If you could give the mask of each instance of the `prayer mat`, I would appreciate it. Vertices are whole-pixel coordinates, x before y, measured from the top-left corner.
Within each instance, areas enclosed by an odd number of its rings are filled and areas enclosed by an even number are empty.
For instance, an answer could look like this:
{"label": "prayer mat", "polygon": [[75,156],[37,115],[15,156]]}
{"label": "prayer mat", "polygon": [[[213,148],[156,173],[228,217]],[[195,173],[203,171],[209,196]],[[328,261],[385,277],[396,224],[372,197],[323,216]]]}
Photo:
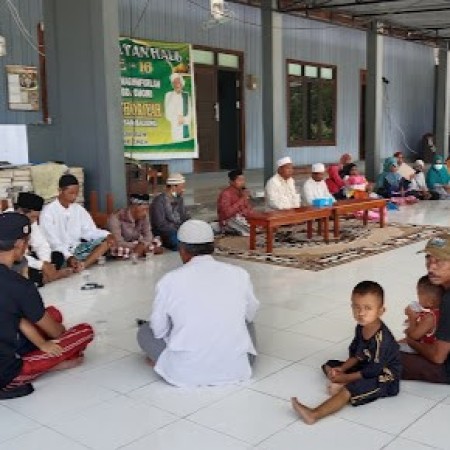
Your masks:
{"label": "prayer mat", "polygon": [[[339,239],[334,238],[331,230],[329,244],[325,243],[322,237],[315,234],[311,240],[307,239],[305,226],[282,227],[275,234],[273,253],[265,253],[266,243],[265,233],[258,233],[256,237],[256,251],[249,250],[249,238],[237,236],[221,236],[216,239],[216,248],[215,255],[240,259],[257,262],[314,271],[319,271],[356,260],[422,241],[427,240],[434,235],[444,232],[448,232],[448,228],[428,225],[397,224],[392,223],[380,228],[378,223],[370,223],[365,227],[360,221],[353,219],[341,220],[341,235]],[[314,233],[318,232],[315,228]]]}

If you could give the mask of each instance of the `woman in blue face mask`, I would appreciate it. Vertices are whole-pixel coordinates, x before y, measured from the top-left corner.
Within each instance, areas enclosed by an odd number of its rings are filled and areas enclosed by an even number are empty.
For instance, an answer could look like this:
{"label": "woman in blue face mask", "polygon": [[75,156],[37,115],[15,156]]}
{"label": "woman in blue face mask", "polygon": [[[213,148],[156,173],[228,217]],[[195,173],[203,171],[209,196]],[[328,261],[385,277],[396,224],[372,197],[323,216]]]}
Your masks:
{"label": "woman in blue face mask", "polygon": [[440,199],[445,199],[450,198],[450,176],[446,166],[443,162],[445,161],[441,155],[435,155],[433,160],[433,164],[428,171],[426,177],[426,182],[428,187],[431,192],[438,192]]}

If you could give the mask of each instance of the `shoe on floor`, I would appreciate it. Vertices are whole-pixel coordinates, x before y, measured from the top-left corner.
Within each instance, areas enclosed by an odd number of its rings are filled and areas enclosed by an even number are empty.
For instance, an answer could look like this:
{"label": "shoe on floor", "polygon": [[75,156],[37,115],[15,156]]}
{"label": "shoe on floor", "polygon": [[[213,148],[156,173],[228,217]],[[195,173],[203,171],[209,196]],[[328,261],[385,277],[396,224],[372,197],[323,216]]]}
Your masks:
{"label": "shoe on floor", "polygon": [[0,400],[6,400],[18,398],[23,397],[29,395],[34,392],[34,389],[31,383],[28,383],[14,388],[8,389],[1,389],[0,392]]}

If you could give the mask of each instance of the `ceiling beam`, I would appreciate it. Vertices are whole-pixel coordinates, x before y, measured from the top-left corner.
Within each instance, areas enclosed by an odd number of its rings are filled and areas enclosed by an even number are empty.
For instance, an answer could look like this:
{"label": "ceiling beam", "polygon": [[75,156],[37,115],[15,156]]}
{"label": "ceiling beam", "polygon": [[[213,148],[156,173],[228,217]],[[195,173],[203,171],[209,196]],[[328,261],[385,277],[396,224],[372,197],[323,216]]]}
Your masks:
{"label": "ceiling beam", "polygon": [[297,2],[293,1],[291,5],[286,8],[282,8],[286,11],[289,10],[291,11],[298,10],[304,10],[327,9],[335,9],[356,7],[360,7],[368,5],[392,3],[396,3],[401,2],[406,0],[368,0],[359,2],[356,0],[352,2],[342,3],[329,3],[321,5],[309,6],[304,2]]}
{"label": "ceiling beam", "polygon": [[417,10],[402,10],[400,11],[396,10],[391,12],[387,11],[376,13],[364,13],[354,14],[355,17],[374,17],[394,15],[418,14],[424,13],[435,12],[439,12],[450,11],[450,7],[443,7],[439,8],[433,8]]}

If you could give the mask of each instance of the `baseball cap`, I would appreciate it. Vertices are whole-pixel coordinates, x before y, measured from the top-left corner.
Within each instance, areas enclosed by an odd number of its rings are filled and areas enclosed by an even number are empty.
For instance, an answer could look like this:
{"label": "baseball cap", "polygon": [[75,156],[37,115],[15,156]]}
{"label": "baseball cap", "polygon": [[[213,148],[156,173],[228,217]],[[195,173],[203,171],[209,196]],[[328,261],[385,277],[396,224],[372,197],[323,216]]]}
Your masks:
{"label": "baseball cap", "polygon": [[23,238],[27,236],[31,233],[31,225],[30,221],[27,216],[14,212],[8,212],[0,214],[0,240],[7,241],[15,241]]}
{"label": "baseball cap", "polygon": [[439,259],[446,260],[450,260],[450,234],[444,234],[431,238],[427,243],[424,250],[419,251],[418,253],[425,253],[435,257]]}

